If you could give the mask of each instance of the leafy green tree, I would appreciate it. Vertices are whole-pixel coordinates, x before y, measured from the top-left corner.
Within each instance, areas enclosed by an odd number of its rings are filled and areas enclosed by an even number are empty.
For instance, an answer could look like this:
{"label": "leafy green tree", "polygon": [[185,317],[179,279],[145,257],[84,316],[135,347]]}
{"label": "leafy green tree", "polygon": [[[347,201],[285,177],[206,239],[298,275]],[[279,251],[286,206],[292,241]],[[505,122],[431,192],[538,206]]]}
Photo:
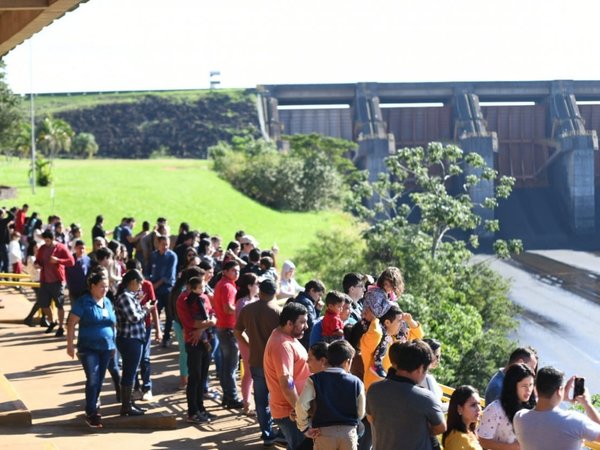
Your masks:
{"label": "leafy green tree", "polygon": [[[293,210],[298,211],[321,210],[328,207],[340,205],[349,194],[348,185],[343,181],[346,175],[350,176],[352,169],[348,167],[348,162],[344,163],[340,155],[348,148],[352,148],[352,143],[334,151],[334,145],[326,138],[313,135],[306,139],[294,139],[294,147],[288,152],[280,152],[273,143],[260,139],[256,139],[251,135],[244,135],[233,138],[231,143],[222,142],[210,148],[209,153],[214,162],[214,169],[225,179],[243,193],[267,206],[282,210]],[[322,142],[328,143],[326,147]],[[320,144],[325,150],[321,150]]]}
{"label": "leafy green tree", "polygon": [[43,119],[38,128],[37,137],[38,146],[44,155],[51,160],[58,156],[61,152],[68,153],[70,150],[74,133],[71,127],[66,121],[48,116]]}
{"label": "leafy green tree", "polygon": [[9,150],[15,150],[12,144],[14,137],[18,132],[18,128],[20,119],[20,114],[19,110],[20,98],[11,91],[5,80],[4,64],[0,59],[0,150],[5,152]]}
{"label": "leafy green tree", "polygon": [[27,122],[20,122],[16,132],[13,138],[13,143],[16,153],[19,157],[28,158],[31,154],[31,146],[32,142],[31,133],[31,125]]}
{"label": "leafy green tree", "polygon": [[289,142],[290,148],[290,155],[294,157],[298,157],[306,160],[311,159],[317,155],[324,157],[332,163],[338,173],[344,177],[345,181],[352,182],[357,169],[350,158],[358,148],[358,144],[352,141],[339,138],[335,138],[322,135],[315,133],[309,134],[299,134],[283,136],[283,140]]}
{"label": "leafy green tree", "polygon": [[73,137],[71,145],[71,154],[77,157],[91,159],[98,152],[99,148],[94,135],[90,133],[79,133]]}
{"label": "leafy green tree", "polygon": [[[389,172],[380,174],[378,181],[371,185],[366,182],[354,185],[355,200],[354,211],[369,224],[361,235],[362,245],[348,234],[341,239],[338,231],[323,235],[306,250],[296,257],[300,268],[305,265],[311,276],[326,278],[337,286],[346,271],[361,271],[377,275],[387,266],[396,266],[402,269],[407,291],[399,300],[399,305],[423,324],[426,335],[440,340],[443,345],[444,362],[436,375],[441,381],[454,386],[468,382],[482,389],[493,371],[504,363],[512,345],[506,336],[516,325],[514,318],[515,308],[508,298],[508,283],[490,269],[485,261],[475,262],[469,245],[477,245],[477,232],[496,229],[497,223],[492,220],[485,221],[476,213],[476,208],[494,208],[497,198],[510,195],[512,179],[497,179],[496,172],[487,167],[478,155],[464,155],[458,147],[431,143],[427,148],[403,149],[390,156],[386,162]],[[495,183],[495,196],[487,199],[480,205],[474,204],[467,192],[480,183]],[[502,258],[521,248],[519,241],[504,242]],[[349,259],[356,261],[353,268]]]}
{"label": "leafy green tree", "polygon": [[[474,152],[464,155],[462,150],[454,145],[444,145],[434,142],[425,147],[400,149],[385,160],[389,172],[380,174],[378,181],[371,186],[371,190],[367,187],[365,191],[376,199],[373,210],[358,207],[357,212],[368,220],[378,217],[373,228],[375,233],[388,229],[392,231],[405,227],[412,223],[422,233],[430,237],[430,254],[435,258],[440,244],[452,231],[470,234],[470,244],[476,248],[479,244],[478,234],[482,232],[496,232],[499,226],[498,220],[488,219],[483,220],[480,214],[482,210],[493,211],[497,205],[497,199],[509,197],[515,178],[505,176],[499,177],[497,171],[487,166],[482,156]],[[485,198],[481,203],[475,204],[469,192],[479,185],[487,183],[495,183],[495,195]],[[495,244],[502,257],[508,257],[511,252],[518,252],[522,248],[519,240]]]}

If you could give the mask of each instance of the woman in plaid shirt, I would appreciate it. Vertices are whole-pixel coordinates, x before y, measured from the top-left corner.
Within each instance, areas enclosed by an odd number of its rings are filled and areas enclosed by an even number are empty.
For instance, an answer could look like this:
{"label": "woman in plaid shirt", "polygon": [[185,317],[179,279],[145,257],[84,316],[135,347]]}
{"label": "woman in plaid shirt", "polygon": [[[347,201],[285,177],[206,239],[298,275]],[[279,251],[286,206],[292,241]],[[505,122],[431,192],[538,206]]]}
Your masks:
{"label": "woman in plaid shirt", "polygon": [[115,306],[117,318],[117,347],[122,357],[121,398],[122,405],[120,414],[133,416],[143,414],[144,410],[137,408],[132,402],[132,390],[136,373],[141,359],[146,330],[145,320],[147,315],[154,307],[154,303],[148,303],[142,306],[139,301],[138,296],[143,278],[140,272],[136,270],[131,270],[125,274],[118,291]]}

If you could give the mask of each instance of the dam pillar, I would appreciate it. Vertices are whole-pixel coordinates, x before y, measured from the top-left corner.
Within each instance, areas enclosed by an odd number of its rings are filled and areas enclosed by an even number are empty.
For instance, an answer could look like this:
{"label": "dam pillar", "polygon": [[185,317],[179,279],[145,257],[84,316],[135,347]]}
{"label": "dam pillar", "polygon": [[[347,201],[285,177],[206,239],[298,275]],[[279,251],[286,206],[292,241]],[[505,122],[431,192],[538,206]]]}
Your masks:
{"label": "dam pillar", "polygon": [[598,150],[598,141],[596,131],[587,131],[572,91],[572,82],[558,81],[553,83],[550,96],[546,99],[548,123],[548,133],[556,148],[556,153],[552,157],[553,161],[549,169],[553,189],[566,216],[570,229],[577,235],[588,235],[595,232],[595,189],[594,152]]}
{"label": "dam pillar", "polygon": [[370,183],[376,181],[380,172],[386,172],[385,158],[394,150],[394,141],[393,136],[388,136],[382,116],[377,93],[377,85],[373,83],[359,83],[356,88],[355,97],[351,106],[353,119],[353,137],[359,146],[354,161],[358,168],[362,170],[368,170]]}
{"label": "dam pillar", "polygon": [[[452,102],[452,108],[454,119],[454,139],[457,145],[462,149],[465,154],[474,152],[482,156],[488,167],[494,168],[494,153],[497,152],[498,144],[496,132],[487,132],[487,125],[480,108],[478,96],[468,91],[462,90],[455,93]],[[477,185],[469,188],[469,194],[474,204],[478,205],[483,203],[486,198],[495,196],[494,181],[481,180]],[[495,211],[475,205],[475,211],[483,220],[493,220]],[[466,167],[464,175],[481,175],[482,169]],[[483,227],[479,227],[478,231],[483,238],[493,238],[493,233],[484,230]]]}
{"label": "dam pillar", "polygon": [[257,100],[257,110],[261,132],[264,138],[268,140],[272,140],[276,142],[278,146],[280,145],[283,132],[283,127],[279,119],[278,104],[277,98],[273,97],[269,91],[264,89],[258,91]]}

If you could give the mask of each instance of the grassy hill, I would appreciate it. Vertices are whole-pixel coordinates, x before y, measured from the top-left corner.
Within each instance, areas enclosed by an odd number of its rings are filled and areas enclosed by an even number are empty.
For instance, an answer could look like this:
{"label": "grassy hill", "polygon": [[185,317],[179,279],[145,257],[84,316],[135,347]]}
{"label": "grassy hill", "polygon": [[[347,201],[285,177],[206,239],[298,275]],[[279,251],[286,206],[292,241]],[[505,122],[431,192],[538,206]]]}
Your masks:
{"label": "grassy hill", "polygon": [[28,162],[15,160],[0,162],[0,184],[18,187],[18,198],[4,201],[0,204],[7,206],[29,204],[30,210],[40,213],[45,223],[48,215],[57,213],[67,225],[73,222],[83,225],[85,239],[89,242],[91,230],[96,215],[102,213],[105,217],[105,228],[111,229],[125,216],[134,216],[137,221],[135,233],[141,228],[141,221],[147,220],[154,224],[158,216],[166,216],[174,233],[181,221],[187,221],[195,229],[221,235],[227,243],[238,229],[242,229],[256,237],[264,248],[277,243],[284,258],[291,258],[302,248],[312,241],[317,231],[334,227],[352,227],[352,218],[340,212],[299,213],[291,212],[278,212],[265,207],[242,195],[210,170],[210,162],[193,160],[168,159],[164,160],[55,160],[56,181],[53,201],[50,188],[36,188],[36,195],[32,194],[27,178]]}
{"label": "grassy hill", "polygon": [[[79,93],[39,94],[34,97],[35,112],[37,116],[43,116],[49,114],[53,115],[58,113],[80,109],[92,108],[100,105],[111,104],[134,103],[149,95],[174,101],[187,101],[194,102],[212,93],[226,94],[235,97],[242,97],[245,91],[240,89],[220,89],[216,91],[206,90],[184,90],[150,91],[113,92]],[[30,111],[30,106],[29,97],[23,97],[21,105],[21,109],[24,116],[29,117]]]}
{"label": "grassy hill", "polygon": [[[76,133],[90,133],[94,135],[99,148],[96,158],[128,159],[141,159],[156,156],[206,159],[208,149],[220,141],[229,142],[236,134],[260,136],[255,94],[250,90],[221,89],[217,90],[149,91],[114,93],[80,93],[37,96],[34,102],[37,120],[41,121],[47,114],[65,120]],[[23,98],[22,106],[23,116],[28,117],[29,102]]]}

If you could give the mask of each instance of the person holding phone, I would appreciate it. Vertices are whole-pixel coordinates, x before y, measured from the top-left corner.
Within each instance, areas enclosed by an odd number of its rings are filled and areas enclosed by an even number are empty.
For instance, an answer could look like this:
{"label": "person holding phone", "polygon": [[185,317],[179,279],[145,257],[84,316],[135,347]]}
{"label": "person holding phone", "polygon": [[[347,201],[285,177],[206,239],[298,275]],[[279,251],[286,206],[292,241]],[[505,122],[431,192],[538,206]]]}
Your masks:
{"label": "person holding phone", "polygon": [[[577,392],[575,396],[570,395],[575,382],[576,376],[571,377],[564,386],[564,372],[552,367],[544,367],[537,373],[536,386],[538,397],[537,406],[531,410],[522,410],[516,413],[513,423],[516,435],[522,450],[546,450],[550,449],[573,450],[582,448],[583,440],[596,441],[600,440],[600,415],[592,404],[590,395],[587,389],[583,385],[583,393]],[[564,401],[578,403],[584,407],[585,415],[577,411],[560,409],[560,404]],[[581,381],[578,381],[578,390],[581,390]]]}
{"label": "person holding phone", "polygon": [[121,397],[122,406],[120,412],[121,416],[135,416],[143,414],[144,410],[136,406],[132,399],[132,392],[135,378],[142,355],[146,333],[146,316],[156,307],[150,303],[146,303],[143,307],[140,303],[138,296],[144,278],[138,270],[131,270],[125,274],[117,292],[115,306],[117,317],[117,347],[122,358]]}
{"label": "person holding phone", "polygon": [[[141,384],[136,375],[135,386],[135,390],[141,389],[142,395],[140,400],[147,401],[153,400],[151,373],[151,361],[150,359],[152,338],[151,340],[152,328],[155,330],[155,338],[156,342],[161,342],[162,336],[156,303],[156,297],[152,283],[148,280],[144,279],[141,284],[141,295],[138,301],[142,307],[151,306],[150,314],[145,315],[145,333],[141,360],[139,366],[139,370],[141,378]],[[131,259],[126,264],[127,271],[136,270],[141,273],[142,268],[140,262],[136,259]]]}

